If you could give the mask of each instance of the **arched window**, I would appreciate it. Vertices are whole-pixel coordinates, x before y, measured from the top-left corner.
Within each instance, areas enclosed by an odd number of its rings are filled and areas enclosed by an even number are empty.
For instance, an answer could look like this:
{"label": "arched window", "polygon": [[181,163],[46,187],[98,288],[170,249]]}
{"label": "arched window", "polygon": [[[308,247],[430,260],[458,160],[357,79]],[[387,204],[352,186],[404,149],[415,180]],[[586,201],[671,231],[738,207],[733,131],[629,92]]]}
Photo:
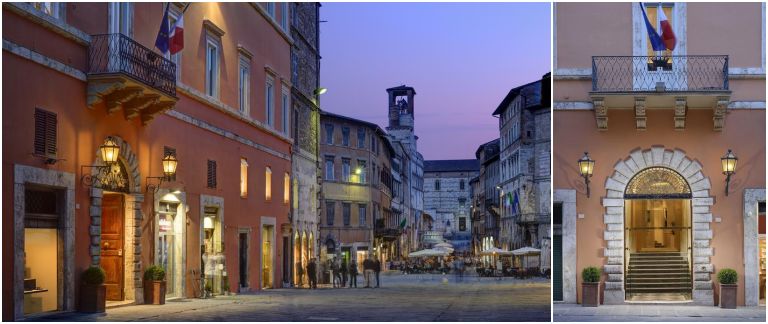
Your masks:
{"label": "arched window", "polygon": [[440,190],[440,180],[435,180],[435,186],[434,184],[435,190]]}

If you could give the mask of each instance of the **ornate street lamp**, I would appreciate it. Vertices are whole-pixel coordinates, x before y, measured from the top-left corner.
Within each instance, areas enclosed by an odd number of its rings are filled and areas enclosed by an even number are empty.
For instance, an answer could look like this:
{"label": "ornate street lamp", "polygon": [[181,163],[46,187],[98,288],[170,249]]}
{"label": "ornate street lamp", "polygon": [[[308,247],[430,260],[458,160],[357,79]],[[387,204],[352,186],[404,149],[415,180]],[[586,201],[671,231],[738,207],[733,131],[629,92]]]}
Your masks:
{"label": "ornate street lamp", "polygon": [[587,151],[585,152],[583,157],[578,160],[579,171],[580,175],[584,178],[587,192],[587,197],[590,197],[589,179],[593,174],[594,167],[595,161],[590,158]]}
{"label": "ornate street lamp", "polygon": [[[120,147],[114,137],[108,136],[99,148],[99,153],[105,165],[85,165],[81,166],[81,184],[85,186],[100,188],[113,188],[122,187],[122,184],[117,183],[120,181],[119,168],[112,168],[117,164],[119,157]],[[95,174],[84,172],[88,168],[96,170]]]}
{"label": "ornate street lamp", "polygon": [[726,175],[726,180],[725,195],[728,196],[729,186],[731,175],[735,174],[736,166],[739,159],[733,153],[731,149],[728,149],[726,155],[721,158],[721,162],[722,166],[723,174]]}
{"label": "ornate street lamp", "polygon": [[[164,181],[171,181],[176,173],[178,162],[174,154],[169,153],[164,156],[162,160],[163,172],[163,176],[157,177],[146,177],[146,191],[152,190],[154,193],[158,192],[161,185]],[[150,179],[157,179],[160,181],[156,185],[151,183]]]}

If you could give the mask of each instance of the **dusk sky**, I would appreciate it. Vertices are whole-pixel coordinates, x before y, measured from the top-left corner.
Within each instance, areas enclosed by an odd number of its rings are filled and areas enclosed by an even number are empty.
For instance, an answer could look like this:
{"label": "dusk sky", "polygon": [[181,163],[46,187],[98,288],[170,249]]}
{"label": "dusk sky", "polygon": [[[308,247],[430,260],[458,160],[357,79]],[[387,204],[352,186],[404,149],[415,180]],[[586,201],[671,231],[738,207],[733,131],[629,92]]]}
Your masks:
{"label": "dusk sky", "polygon": [[321,85],[329,90],[320,98],[322,110],[376,123],[384,129],[387,125],[387,88],[405,84],[415,88],[415,132],[419,137],[418,148],[426,160],[445,159],[472,159],[478,145],[498,137],[498,119],[490,115],[511,88],[536,80],[550,70],[550,3],[323,3],[320,11],[322,23],[320,40],[321,62]]}

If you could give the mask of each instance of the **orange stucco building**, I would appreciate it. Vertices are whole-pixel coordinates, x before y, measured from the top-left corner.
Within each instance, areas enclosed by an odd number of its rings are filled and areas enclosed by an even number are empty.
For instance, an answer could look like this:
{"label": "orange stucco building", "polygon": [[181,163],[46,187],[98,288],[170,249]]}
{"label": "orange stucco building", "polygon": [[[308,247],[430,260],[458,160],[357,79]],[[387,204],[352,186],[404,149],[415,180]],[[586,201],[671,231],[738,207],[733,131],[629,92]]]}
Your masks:
{"label": "orange stucco building", "polygon": [[[219,294],[282,286],[287,279],[290,252],[289,191],[292,143],[289,119],[291,80],[289,14],[286,3],[191,3],[186,11],[183,5],[170,4],[171,21],[184,17],[184,49],[176,55],[161,54],[154,44],[165,8],[162,3],[3,3],[3,239],[3,287],[3,320],[21,319],[38,312],[75,310],[78,304],[81,272],[91,265],[100,265],[107,273],[107,300],[142,303],[142,273],[152,263],[166,267],[169,297],[199,297],[206,291]],[[119,146],[118,160],[110,164],[103,160],[100,149],[105,143]],[[178,167],[174,175],[164,179],[163,158],[174,157]]]}
{"label": "orange stucco building", "polygon": [[[678,39],[676,49],[662,53],[651,50],[639,3],[557,3],[554,10],[553,220],[553,284],[555,302],[581,303],[581,269],[592,265],[602,269],[601,300],[606,304],[664,300],[716,306],[720,293],[715,273],[724,268],[734,268],[739,275],[738,305],[755,305],[765,302],[765,74],[765,3],[680,3],[646,4],[651,24],[658,24],[657,11],[664,10]],[[739,158],[735,170],[726,182],[721,160],[729,149]],[[576,161],[585,156],[596,162],[587,184]]]}

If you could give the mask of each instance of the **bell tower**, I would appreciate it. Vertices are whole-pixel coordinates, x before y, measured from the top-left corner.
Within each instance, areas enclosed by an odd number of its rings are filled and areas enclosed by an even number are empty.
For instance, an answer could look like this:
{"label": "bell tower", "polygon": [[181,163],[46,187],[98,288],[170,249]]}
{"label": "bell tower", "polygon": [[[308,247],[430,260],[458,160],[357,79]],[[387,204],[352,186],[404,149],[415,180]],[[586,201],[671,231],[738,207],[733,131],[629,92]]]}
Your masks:
{"label": "bell tower", "polygon": [[414,124],[414,97],[416,93],[414,88],[402,85],[401,86],[390,88],[386,90],[388,94],[389,110],[389,122],[387,130],[402,129],[407,129],[413,132]]}

